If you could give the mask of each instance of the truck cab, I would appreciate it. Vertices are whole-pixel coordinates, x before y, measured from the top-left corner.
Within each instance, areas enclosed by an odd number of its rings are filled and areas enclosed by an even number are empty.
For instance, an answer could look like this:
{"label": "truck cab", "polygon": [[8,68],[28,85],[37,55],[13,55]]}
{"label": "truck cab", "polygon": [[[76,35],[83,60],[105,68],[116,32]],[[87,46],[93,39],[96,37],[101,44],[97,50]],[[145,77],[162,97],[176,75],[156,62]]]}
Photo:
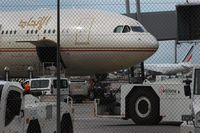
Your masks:
{"label": "truck cab", "polygon": [[[36,97],[30,94],[26,94],[20,83],[15,82],[1,81],[0,82],[0,120],[1,118],[0,125],[0,133],[33,133],[31,132],[38,133],[52,133],[56,132],[56,104],[55,102],[51,102],[41,101]],[[73,133],[72,111],[71,110],[70,105],[69,107],[67,103],[62,102],[61,105],[61,129],[62,133]]]}
{"label": "truck cab", "polygon": [[[56,95],[57,93],[57,79],[55,78],[35,78],[27,80],[22,84],[24,85],[29,84],[30,86],[30,91],[36,95]],[[66,78],[61,78],[60,81],[60,89],[61,99],[66,99],[69,94],[69,86],[68,79]]]}
{"label": "truck cab", "polygon": [[23,106],[24,102],[23,97],[23,89],[17,83],[13,83],[11,84],[7,82],[0,81],[0,109],[1,107],[0,113],[0,117],[1,119],[0,124],[1,132],[8,132],[15,128],[15,131],[19,132],[23,132],[23,126],[22,122],[24,118],[25,117],[21,118],[23,115],[21,114],[21,110]]}
{"label": "truck cab", "polygon": [[[193,79],[186,77],[174,77],[172,78],[168,78],[157,81],[151,81],[146,79],[141,83],[127,83],[123,84],[116,90],[109,90],[110,92],[107,91],[103,96],[95,100],[94,105],[95,115],[98,117],[118,117],[126,120],[131,119],[135,124],[142,125],[151,125],[157,124],[161,122],[182,122],[182,116],[191,114],[191,105],[192,99],[189,97],[193,97],[195,98],[200,91],[195,87],[195,96],[192,96],[193,91],[191,91],[190,86],[192,86],[191,81]],[[197,80],[197,76],[194,77],[193,81]],[[196,81],[196,84],[199,84],[199,81]],[[196,69],[196,76],[198,71]]]}

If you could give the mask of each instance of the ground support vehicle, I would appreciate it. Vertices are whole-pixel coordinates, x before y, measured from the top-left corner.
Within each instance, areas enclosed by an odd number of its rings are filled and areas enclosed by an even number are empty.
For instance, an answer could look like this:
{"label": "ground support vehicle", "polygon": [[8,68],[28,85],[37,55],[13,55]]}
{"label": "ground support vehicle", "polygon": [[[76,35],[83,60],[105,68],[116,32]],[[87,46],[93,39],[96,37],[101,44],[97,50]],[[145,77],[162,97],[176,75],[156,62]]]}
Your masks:
{"label": "ground support vehicle", "polygon": [[[42,101],[36,97],[30,94],[27,94],[22,87],[21,84],[16,82],[0,81],[0,119],[1,117],[0,126],[0,133],[55,133],[56,131],[56,102],[46,101]],[[61,102],[61,129],[62,133],[73,133],[73,124],[72,105],[69,105],[69,101],[65,102],[67,103]]]}
{"label": "ground support vehicle", "polygon": [[[56,96],[57,92],[57,81],[56,77],[50,77],[48,78],[37,78],[29,79],[24,82],[24,85],[29,84],[30,86],[30,90],[33,95],[34,92],[35,96],[38,95],[38,96],[43,95],[52,95]],[[69,95],[69,88],[68,79],[66,78],[61,78],[60,81],[60,89],[61,101],[64,101]]]}
{"label": "ground support vehicle", "polygon": [[72,97],[74,102],[80,103],[87,98],[88,98],[89,94],[89,84],[86,80],[78,79],[74,79],[72,80],[72,79],[70,80],[69,91],[70,89],[69,93],[71,97]]}
{"label": "ground support vehicle", "polygon": [[190,86],[186,87],[185,86],[186,94],[190,97],[191,101],[191,111],[190,115],[184,115],[182,116],[182,120],[184,121],[181,126],[180,131],[182,133],[200,133],[200,68],[197,69],[196,68],[193,74],[193,81],[191,89]]}
{"label": "ground support vehicle", "polygon": [[191,122],[183,122],[180,127],[180,133],[200,133],[200,128],[195,126],[194,122],[190,121]]}
{"label": "ground support vehicle", "polygon": [[163,121],[173,122],[182,121],[182,114],[188,115],[191,111],[190,107],[191,101],[185,94],[184,87],[187,84],[183,82],[186,79],[179,79],[176,78],[172,79],[166,79],[158,81],[152,82],[146,80],[141,84],[123,84],[118,91],[109,93],[105,95],[100,98],[95,100],[95,115],[99,117],[104,117],[109,116],[119,117],[125,119],[132,119],[134,123],[142,125],[146,125],[157,124],[162,120]]}

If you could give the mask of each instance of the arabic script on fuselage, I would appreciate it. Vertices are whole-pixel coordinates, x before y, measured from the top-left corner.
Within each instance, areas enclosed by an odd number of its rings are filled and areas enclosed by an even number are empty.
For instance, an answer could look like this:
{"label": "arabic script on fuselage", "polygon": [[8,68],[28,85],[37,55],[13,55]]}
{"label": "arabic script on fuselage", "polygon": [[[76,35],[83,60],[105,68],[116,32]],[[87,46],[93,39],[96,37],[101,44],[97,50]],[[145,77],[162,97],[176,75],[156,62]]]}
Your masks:
{"label": "arabic script on fuselage", "polygon": [[28,27],[37,28],[39,30],[48,24],[51,18],[51,16],[42,16],[44,17],[39,17],[36,19],[33,17],[31,17],[28,21],[26,20],[20,20],[19,25],[18,26],[23,29]]}

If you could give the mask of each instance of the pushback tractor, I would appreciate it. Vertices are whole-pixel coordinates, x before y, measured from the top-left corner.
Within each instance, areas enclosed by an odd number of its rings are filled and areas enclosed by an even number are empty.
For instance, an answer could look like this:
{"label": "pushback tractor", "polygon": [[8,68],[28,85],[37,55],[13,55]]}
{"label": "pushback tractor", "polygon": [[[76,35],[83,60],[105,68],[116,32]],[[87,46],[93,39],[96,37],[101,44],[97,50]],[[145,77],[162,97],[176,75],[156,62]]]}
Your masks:
{"label": "pushback tractor", "polygon": [[192,118],[194,125],[199,126],[200,124],[200,96],[199,98],[200,92],[200,68],[194,68],[192,78],[172,78],[151,82],[147,80],[140,84],[129,84],[129,83],[121,85],[121,87],[116,90],[113,90],[97,99],[95,99],[95,115],[98,117],[119,117],[123,119],[132,119],[135,124],[144,125],[148,125],[157,124],[162,121],[167,122],[181,122],[190,118]]}

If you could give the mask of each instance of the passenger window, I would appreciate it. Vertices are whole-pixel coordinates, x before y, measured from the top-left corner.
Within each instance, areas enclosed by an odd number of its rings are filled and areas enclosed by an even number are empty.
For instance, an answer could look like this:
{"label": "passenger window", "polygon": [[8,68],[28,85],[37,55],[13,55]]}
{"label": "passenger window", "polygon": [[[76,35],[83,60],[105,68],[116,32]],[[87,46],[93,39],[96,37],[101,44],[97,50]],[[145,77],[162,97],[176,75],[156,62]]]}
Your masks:
{"label": "passenger window", "polygon": [[121,26],[117,26],[114,30],[113,32],[116,33],[121,33],[123,29],[123,28],[122,24]]}
{"label": "passenger window", "polygon": [[12,31],[10,31],[10,34],[12,34]]}
{"label": "passenger window", "polygon": [[132,31],[135,32],[144,32],[144,29],[142,27],[138,26],[131,26]]}
{"label": "passenger window", "polygon": [[31,34],[33,34],[33,30],[31,30]]}
{"label": "passenger window", "polygon": [[48,33],[51,33],[51,30],[49,28]]}
{"label": "passenger window", "polygon": [[12,90],[11,90],[8,95],[7,99],[6,108],[5,122],[5,126],[7,126],[14,118],[16,116],[20,114],[22,100],[21,98],[21,94],[19,92]]}
{"label": "passenger window", "polygon": [[38,30],[36,30],[35,33],[36,35],[38,32]]}
{"label": "passenger window", "polygon": [[27,30],[26,34],[29,34],[29,30]]}
{"label": "passenger window", "polygon": [[8,34],[8,31],[6,31],[6,34]]}
{"label": "passenger window", "polygon": [[44,30],[44,33],[46,33],[46,30]]}
{"label": "passenger window", "polygon": [[15,29],[14,33],[15,35],[17,31]]}
{"label": "passenger window", "polygon": [[125,33],[130,32],[130,28],[127,24],[125,27],[124,25],[123,33]]}
{"label": "passenger window", "polygon": [[4,34],[4,32],[3,30],[1,34]]}

